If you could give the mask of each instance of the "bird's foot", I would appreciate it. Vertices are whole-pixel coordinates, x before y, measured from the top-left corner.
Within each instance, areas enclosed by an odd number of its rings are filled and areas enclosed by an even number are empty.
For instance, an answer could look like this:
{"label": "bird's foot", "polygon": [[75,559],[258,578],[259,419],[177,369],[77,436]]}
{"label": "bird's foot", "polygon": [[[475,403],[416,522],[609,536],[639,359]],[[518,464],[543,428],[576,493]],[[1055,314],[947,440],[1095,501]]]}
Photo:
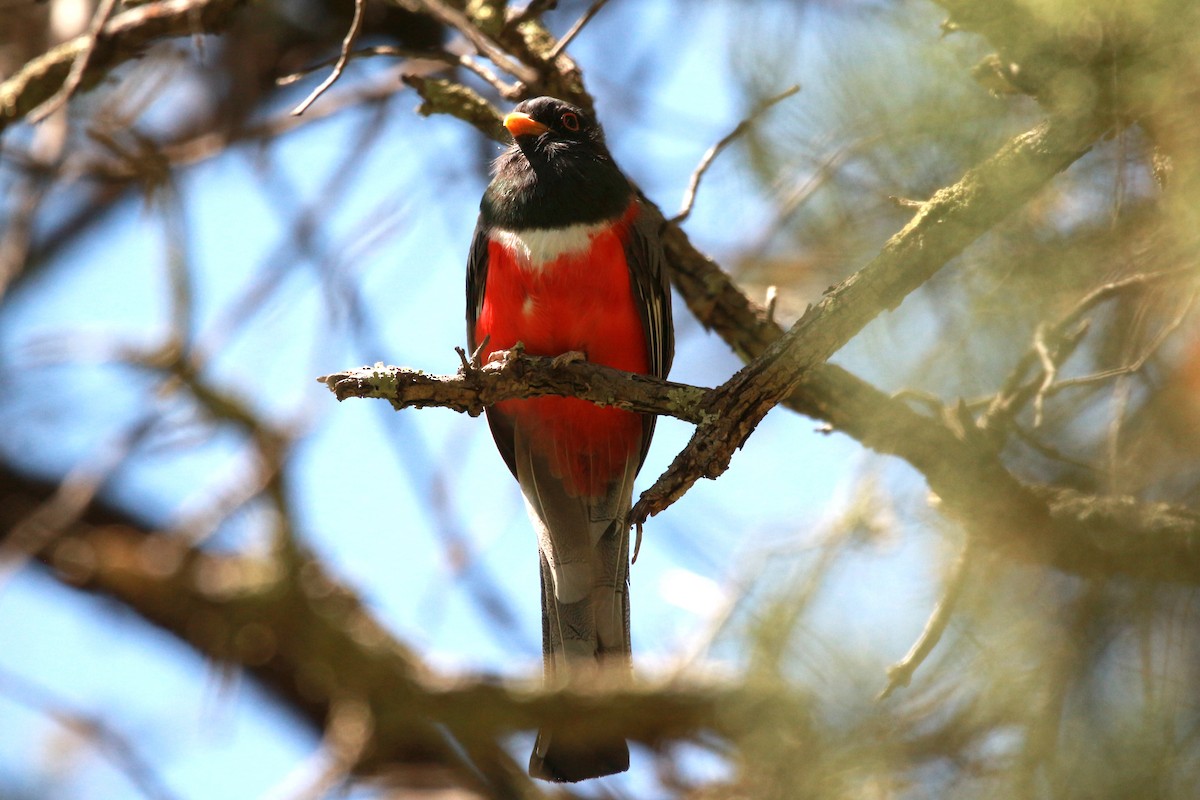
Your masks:
{"label": "bird's foot", "polygon": [[491,353],[487,360],[488,364],[498,363],[507,366],[513,362],[525,353],[525,348],[523,343],[519,341],[514,344],[512,348],[505,350],[498,350]]}

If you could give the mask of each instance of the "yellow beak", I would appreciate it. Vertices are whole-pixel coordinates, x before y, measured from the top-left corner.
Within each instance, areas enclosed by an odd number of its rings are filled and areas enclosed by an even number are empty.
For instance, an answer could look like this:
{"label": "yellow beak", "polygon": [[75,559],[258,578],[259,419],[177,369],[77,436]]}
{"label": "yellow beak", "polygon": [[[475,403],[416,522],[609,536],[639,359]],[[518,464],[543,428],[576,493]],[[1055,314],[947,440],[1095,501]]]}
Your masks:
{"label": "yellow beak", "polygon": [[549,131],[548,127],[522,112],[511,112],[504,118],[503,123],[505,127],[515,139],[522,136],[537,136]]}

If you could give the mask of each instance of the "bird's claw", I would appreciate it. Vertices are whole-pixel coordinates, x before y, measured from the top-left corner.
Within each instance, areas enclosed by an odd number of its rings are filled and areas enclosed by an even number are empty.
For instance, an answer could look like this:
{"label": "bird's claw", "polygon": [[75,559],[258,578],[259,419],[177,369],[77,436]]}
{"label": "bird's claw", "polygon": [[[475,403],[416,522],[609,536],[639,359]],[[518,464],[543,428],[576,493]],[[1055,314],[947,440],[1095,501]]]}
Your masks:
{"label": "bird's claw", "polygon": [[569,364],[588,360],[584,352],[576,350],[571,350],[553,357],[551,363],[553,367],[557,368]]}

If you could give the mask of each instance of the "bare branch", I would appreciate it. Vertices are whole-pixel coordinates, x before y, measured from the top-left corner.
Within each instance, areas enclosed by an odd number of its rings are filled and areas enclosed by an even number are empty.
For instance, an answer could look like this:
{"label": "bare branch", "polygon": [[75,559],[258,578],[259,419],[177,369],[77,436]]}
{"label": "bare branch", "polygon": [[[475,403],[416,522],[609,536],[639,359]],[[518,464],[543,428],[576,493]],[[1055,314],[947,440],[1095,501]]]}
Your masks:
{"label": "bare branch", "polygon": [[[349,59],[383,56],[434,61],[464,68],[472,72],[491,85],[506,99],[515,99],[520,96],[521,90],[519,85],[506,83],[484,64],[477,59],[464,54],[457,54],[442,50],[426,50],[389,45],[379,45],[355,50],[348,54]],[[339,55],[318,62],[304,69],[278,78],[276,84],[282,86],[294,83],[313,71],[322,67],[334,65],[340,59]]]}
{"label": "bare branch", "polygon": [[1065,389],[1106,381],[1133,374],[1141,370],[1147,362],[1161,347],[1165,342],[1182,324],[1197,300],[1198,292],[1192,291],[1182,302],[1179,310],[1155,336],[1145,349],[1128,364],[1084,376],[1062,380],[1046,387],[1045,392],[1049,394],[1055,394]]}
{"label": "bare branch", "polygon": [[486,407],[505,400],[551,395],[579,397],[595,403],[635,412],[665,414],[693,423],[702,422],[711,390],[626,372],[586,361],[557,359],[508,351],[506,357],[482,366],[462,369],[454,376],[440,376],[381,364],[319,377],[341,401],[350,397],[387,399],[397,410],[405,408],[444,407],[476,417]]}
{"label": "bare branch", "polygon": [[147,759],[143,758],[131,740],[101,718],[73,708],[66,701],[29,679],[6,670],[0,670],[0,692],[10,700],[46,715],[63,727],[77,732],[129,779],[141,794],[152,800],[173,800],[176,796],[168,789]]}
{"label": "bare branch", "polygon": [[339,55],[330,74],[298,105],[290,112],[294,116],[302,115],[313,102],[331,86],[342,74],[350,58],[350,53],[361,31],[365,5],[365,0],[354,0],[354,10],[350,25],[343,39]]}
{"label": "bare branch", "polygon": [[[1094,288],[1083,297],[1061,318],[1051,326],[1041,325],[1036,329],[1033,343],[1017,362],[977,424],[980,429],[999,432],[1031,398],[1035,404],[1035,428],[1040,423],[1041,407],[1045,398],[1067,388],[1136,371],[1175,327],[1182,322],[1182,317],[1167,327],[1138,362],[1109,374],[1087,376],[1055,383],[1058,366],[1066,362],[1087,330],[1086,314],[1100,304],[1127,291],[1188,274],[1190,268],[1133,274]],[[1042,366],[1042,376],[1026,380],[1026,375],[1037,362]],[[1183,306],[1184,315],[1190,306],[1190,301]]]}

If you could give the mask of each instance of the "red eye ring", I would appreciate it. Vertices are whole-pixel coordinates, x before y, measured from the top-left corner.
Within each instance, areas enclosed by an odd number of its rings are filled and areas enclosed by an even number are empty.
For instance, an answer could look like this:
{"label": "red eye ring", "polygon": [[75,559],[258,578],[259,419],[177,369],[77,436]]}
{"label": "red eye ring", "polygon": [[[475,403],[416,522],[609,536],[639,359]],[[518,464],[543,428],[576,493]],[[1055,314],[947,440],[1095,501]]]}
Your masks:
{"label": "red eye ring", "polygon": [[561,117],[560,120],[564,128],[572,132],[577,132],[580,128],[580,123],[577,115],[572,112],[564,112]]}

